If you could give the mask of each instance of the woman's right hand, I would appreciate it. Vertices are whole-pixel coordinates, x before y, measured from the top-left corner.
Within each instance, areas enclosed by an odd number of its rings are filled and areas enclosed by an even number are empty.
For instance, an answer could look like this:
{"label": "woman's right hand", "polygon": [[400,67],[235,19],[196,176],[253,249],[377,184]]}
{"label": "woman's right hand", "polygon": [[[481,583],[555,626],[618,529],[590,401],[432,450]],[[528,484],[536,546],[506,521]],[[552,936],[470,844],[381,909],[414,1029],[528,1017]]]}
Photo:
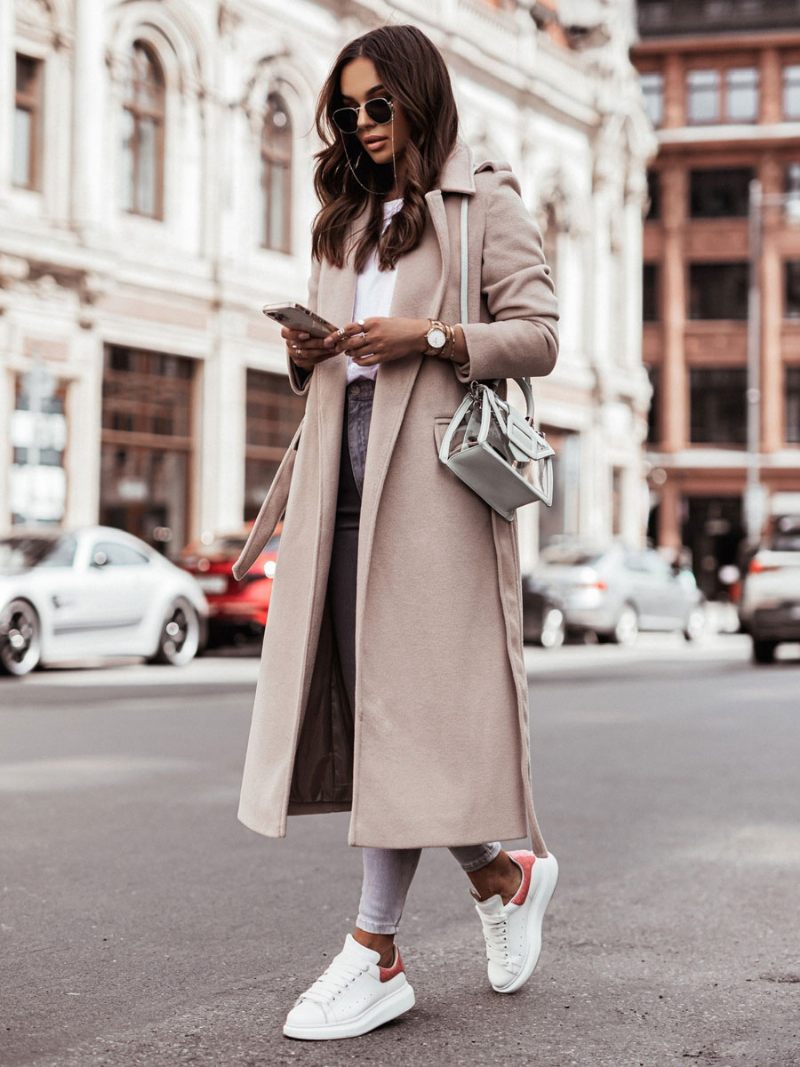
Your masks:
{"label": "woman's right hand", "polygon": [[292,360],[302,369],[310,372],[316,364],[337,354],[336,350],[323,345],[324,338],[313,338],[309,333],[292,329],[288,327],[281,327],[281,336],[285,341],[288,354]]}

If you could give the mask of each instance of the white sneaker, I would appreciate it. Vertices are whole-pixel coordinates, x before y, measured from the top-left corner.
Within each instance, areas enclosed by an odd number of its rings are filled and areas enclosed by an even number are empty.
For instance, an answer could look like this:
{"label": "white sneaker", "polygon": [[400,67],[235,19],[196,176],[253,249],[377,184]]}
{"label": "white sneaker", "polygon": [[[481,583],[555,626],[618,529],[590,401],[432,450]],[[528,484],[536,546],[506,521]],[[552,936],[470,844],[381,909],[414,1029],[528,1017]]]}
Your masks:
{"label": "white sneaker", "polygon": [[409,1010],[415,1003],[414,992],[406,977],[402,960],[396,945],[394,962],[391,967],[379,966],[380,953],[363,946],[348,933],[343,949],[323,973],[297,1000],[288,1015],[283,1030],[285,1036],[299,1039],[318,1040],[354,1037],[364,1034]]}
{"label": "white sneaker", "polygon": [[546,857],[538,857],[530,851],[516,851],[509,853],[510,858],[522,869],[522,882],[515,896],[504,906],[500,894],[477,902],[475,906],[482,922],[488,963],[488,977],[494,990],[501,993],[511,993],[520,988],[532,974],[536,966],[541,948],[541,930],[544,914],[557,883],[559,866],[552,852]]}

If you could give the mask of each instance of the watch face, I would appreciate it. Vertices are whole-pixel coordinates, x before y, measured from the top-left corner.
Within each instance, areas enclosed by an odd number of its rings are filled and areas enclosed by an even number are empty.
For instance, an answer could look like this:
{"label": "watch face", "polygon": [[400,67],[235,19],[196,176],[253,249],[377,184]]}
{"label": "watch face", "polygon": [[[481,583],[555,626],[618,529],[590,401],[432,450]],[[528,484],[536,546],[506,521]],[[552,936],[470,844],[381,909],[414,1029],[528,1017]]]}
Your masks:
{"label": "watch face", "polygon": [[439,348],[443,347],[446,341],[446,334],[441,328],[436,327],[427,332],[427,338],[430,345],[435,348]]}

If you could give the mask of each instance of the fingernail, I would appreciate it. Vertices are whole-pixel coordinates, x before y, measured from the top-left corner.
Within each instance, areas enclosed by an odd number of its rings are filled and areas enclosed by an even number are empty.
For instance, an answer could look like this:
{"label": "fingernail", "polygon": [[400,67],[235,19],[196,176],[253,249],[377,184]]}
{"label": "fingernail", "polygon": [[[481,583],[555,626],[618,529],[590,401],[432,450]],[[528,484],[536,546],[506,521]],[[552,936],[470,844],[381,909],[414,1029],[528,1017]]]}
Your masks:
{"label": "fingernail", "polygon": [[302,332],[298,334],[298,339],[301,340],[305,340],[309,339],[309,334],[305,332]]}

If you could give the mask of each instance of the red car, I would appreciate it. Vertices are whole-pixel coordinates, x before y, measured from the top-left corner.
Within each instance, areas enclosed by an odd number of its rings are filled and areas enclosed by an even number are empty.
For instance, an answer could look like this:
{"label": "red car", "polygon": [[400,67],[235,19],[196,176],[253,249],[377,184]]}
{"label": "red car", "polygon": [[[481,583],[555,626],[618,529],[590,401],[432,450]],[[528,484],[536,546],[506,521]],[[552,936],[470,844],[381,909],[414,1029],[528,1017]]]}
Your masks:
{"label": "red car", "polygon": [[209,606],[209,642],[215,642],[227,636],[260,635],[265,628],[282,527],[281,523],[245,578],[238,582],[233,576],[232,568],[247,539],[249,527],[237,532],[216,534],[211,540],[194,542],[186,546],[177,562],[184,569],[193,575],[204,592]]}

